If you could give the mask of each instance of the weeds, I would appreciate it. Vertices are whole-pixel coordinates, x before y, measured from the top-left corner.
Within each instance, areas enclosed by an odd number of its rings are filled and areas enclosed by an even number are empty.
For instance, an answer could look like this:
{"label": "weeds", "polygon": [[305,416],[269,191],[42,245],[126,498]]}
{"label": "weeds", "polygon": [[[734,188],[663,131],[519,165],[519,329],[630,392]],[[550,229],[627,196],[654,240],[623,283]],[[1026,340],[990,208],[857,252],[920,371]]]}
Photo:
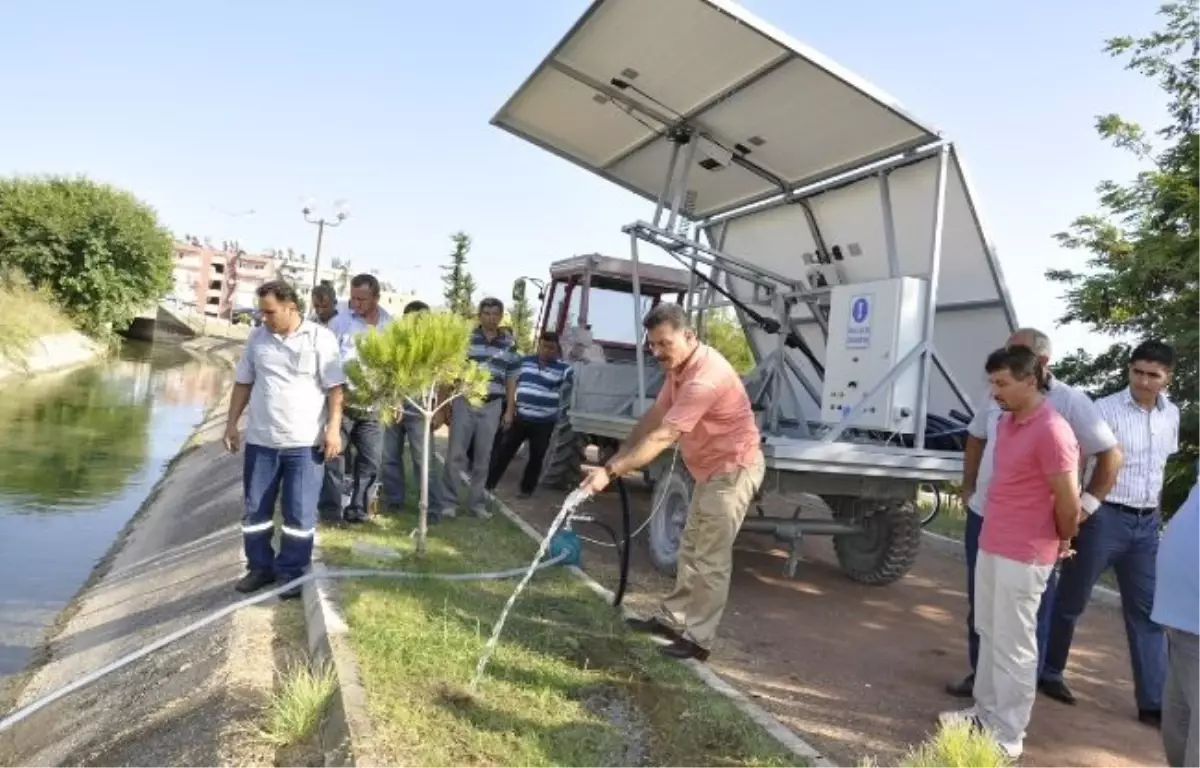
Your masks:
{"label": "weeds", "polygon": [[314,732],[319,725],[335,689],[335,678],[331,669],[326,665],[314,670],[305,662],[296,662],[289,667],[278,691],[274,694],[269,708],[267,724],[263,731],[264,739],[277,746],[285,746],[298,743]]}

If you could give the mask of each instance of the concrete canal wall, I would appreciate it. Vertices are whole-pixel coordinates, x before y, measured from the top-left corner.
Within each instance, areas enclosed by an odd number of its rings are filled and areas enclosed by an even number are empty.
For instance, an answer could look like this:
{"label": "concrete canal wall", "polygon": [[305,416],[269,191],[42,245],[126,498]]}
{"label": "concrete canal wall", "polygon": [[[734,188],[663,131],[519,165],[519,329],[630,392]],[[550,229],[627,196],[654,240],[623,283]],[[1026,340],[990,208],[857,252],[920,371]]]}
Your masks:
{"label": "concrete canal wall", "polygon": [[[140,510],[133,517],[87,583],[50,630],[34,664],[0,697],[0,712],[26,705],[147,643],[237,600],[231,585],[242,569],[238,530],[241,456],[226,454],[221,443],[230,388],[226,385]],[[49,765],[77,764],[196,765],[257,764],[271,756],[231,753],[242,739],[229,728],[269,696],[272,682],[271,627],[262,614],[246,609],[48,706],[0,736],[0,764]],[[240,354],[241,344],[200,338],[183,346],[228,365]],[[258,676],[245,673],[250,668],[262,671]]]}
{"label": "concrete canal wall", "polygon": [[23,356],[24,364],[0,360],[0,379],[15,376],[45,373],[67,369],[95,361],[105,353],[105,346],[77,331],[71,331],[48,335],[38,339],[29,345]]}

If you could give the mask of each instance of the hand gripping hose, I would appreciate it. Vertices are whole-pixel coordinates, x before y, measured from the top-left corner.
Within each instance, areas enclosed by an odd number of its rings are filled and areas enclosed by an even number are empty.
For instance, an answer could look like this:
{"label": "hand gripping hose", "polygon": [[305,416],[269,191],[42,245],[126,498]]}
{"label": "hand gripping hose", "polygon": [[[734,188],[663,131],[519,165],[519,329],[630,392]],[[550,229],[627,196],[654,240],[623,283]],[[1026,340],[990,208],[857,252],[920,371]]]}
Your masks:
{"label": "hand gripping hose", "polygon": [[[130,653],[12,712],[0,720],[0,733],[9,729],[45,707],[150,654],[243,608],[260,603],[319,578],[325,579],[378,578],[455,581],[485,581],[504,580],[525,576],[531,569],[527,566],[507,570],[476,573],[437,573],[402,571],[379,569],[335,569],[320,573],[310,572],[288,582],[225,607]],[[561,563],[569,557],[565,552],[536,564],[533,570],[541,570]]]}

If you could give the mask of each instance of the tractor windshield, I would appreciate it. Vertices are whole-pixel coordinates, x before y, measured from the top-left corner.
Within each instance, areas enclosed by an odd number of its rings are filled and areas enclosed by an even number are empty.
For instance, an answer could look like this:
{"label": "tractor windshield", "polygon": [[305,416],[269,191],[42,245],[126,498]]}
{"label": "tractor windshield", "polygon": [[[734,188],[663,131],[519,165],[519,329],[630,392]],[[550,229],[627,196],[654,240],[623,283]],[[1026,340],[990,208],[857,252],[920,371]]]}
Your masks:
{"label": "tractor windshield", "polygon": [[[609,343],[635,345],[640,341],[640,332],[635,328],[633,293],[594,286],[589,290],[587,317],[594,340],[601,343]],[[578,325],[582,302],[583,290],[572,290],[568,312],[568,328]],[[641,299],[642,303],[642,316],[653,306],[653,297],[643,295]]]}

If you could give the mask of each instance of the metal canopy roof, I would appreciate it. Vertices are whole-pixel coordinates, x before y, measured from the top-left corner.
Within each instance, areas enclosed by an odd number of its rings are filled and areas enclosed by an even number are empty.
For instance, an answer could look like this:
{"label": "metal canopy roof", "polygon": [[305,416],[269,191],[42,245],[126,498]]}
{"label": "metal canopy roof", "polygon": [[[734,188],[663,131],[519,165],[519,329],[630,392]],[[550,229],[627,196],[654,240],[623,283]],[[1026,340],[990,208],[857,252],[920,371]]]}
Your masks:
{"label": "metal canopy roof", "polygon": [[578,22],[493,118],[492,123],[645,197],[657,200],[666,182],[672,147],[670,133],[684,125],[692,129],[697,148],[688,182],[688,216],[697,220],[910,149],[937,139],[936,129],[904,112],[891,97],[727,0],[595,0]]}

